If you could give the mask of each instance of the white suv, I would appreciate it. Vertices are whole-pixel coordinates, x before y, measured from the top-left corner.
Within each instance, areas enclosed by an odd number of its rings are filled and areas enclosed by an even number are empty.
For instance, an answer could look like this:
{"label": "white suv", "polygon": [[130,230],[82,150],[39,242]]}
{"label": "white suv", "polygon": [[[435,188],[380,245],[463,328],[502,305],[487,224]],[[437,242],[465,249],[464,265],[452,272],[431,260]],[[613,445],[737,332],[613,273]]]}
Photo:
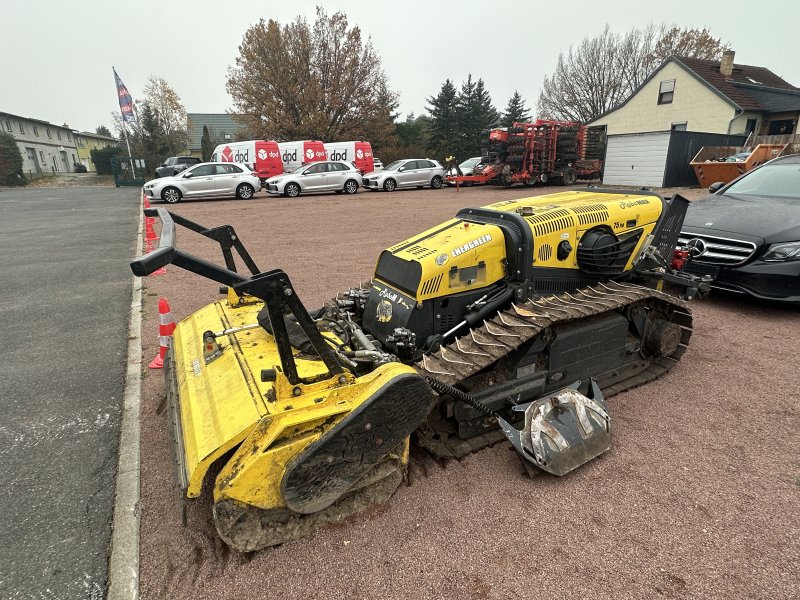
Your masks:
{"label": "white suv", "polygon": [[340,161],[322,161],[303,165],[291,172],[274,176],[266,180],[265,185],[266,191],[271,194],[280,194],[291,197],[296,197],[301,193],[312,192],[329,192],[354,194],[358,191],[361,174],[351,163]]}
{"label": "white suv", "polygon": [[430,159],[405,159],[392,162],[382,170],[370,173],[362,178],[362,186],[372,191],[381,190],[392,191],[398,188],[407,187],[413,187],[422,188],[429,185],[432,189],[438,189],[442,187],[444,169],[438,162]]}

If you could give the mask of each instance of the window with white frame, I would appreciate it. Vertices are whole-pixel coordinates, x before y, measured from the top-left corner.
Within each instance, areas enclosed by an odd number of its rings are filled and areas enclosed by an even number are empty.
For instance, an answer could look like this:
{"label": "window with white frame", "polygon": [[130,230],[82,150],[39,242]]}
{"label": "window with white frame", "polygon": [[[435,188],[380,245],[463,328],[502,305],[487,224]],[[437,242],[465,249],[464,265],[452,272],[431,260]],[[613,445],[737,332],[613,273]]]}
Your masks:
{"label": "window with white frame", "polygon": [[672,103],[674,94],[675,84],[675,80],[669,80],[660,82],[658,101],[658,105]]}

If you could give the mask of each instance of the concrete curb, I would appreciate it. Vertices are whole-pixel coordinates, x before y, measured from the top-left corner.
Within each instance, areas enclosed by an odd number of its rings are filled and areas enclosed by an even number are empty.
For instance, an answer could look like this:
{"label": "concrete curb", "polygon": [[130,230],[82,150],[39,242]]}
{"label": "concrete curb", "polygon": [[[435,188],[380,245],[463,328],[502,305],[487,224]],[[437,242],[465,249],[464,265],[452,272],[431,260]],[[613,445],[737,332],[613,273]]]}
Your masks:
{"label": "concrete curb", "polygon": [[[126,378],[124,392],[112,535],[108,574],[108,600],[137,600],[139,596],[139,538],[140,516],[139,510],[140,490],[140,416],[142,352],[141,332],[142,314],[142,278],[134,276],[129,322]],[[137,254],[141,251],[143,239],[143,213],[141,209],[137,239]]]}

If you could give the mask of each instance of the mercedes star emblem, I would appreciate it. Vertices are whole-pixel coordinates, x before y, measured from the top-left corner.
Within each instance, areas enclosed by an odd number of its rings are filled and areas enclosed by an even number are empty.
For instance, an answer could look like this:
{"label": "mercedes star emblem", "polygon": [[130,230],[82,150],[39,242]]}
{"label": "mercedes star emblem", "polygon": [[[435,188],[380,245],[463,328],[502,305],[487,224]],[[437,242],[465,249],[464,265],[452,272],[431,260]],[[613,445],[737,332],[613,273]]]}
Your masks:
{"label": "mercedes star emblem", "polygon": [[687,246],[690,250],[693,257],[697,257],[701,256],[707,251],[706,244],[702,239],[698,238],[693,238],[687,242]]}

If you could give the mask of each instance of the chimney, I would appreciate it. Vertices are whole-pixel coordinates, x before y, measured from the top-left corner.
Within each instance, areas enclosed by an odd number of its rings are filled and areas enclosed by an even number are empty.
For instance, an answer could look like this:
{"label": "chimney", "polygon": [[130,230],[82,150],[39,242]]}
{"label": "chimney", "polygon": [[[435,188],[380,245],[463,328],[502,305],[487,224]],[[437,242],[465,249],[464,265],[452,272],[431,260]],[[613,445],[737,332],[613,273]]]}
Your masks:
{"label": "chimney", "polygon": [[733,68],[733,64],[735,53],[733,50],[725,50],[722,54],[722,59],[720,63],[720,72],[723,76],[727,77],[731,77]]}

